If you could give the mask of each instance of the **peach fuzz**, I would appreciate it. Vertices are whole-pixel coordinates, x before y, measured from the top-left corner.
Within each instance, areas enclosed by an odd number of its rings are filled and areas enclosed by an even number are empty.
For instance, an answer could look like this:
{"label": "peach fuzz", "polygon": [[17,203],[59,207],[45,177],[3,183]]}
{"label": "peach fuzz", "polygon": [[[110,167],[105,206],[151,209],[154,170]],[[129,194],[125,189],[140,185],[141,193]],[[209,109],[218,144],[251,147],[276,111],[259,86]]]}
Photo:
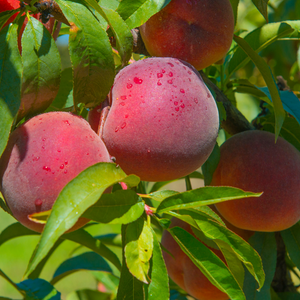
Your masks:
{"label": "peach fuzz", "polygon": [[175,179],[187,175],[200,167],[206,160],[214,148],[219,128],[219,120],[217,107],[215,101],[196,70],[189,65],[173,58],[149,58],[135,62],[121,70],[116,77],[112,90],[112,105],[103,128],[103,139],[110,154],[116,158],[116,163],[128,174],[135,174],[143,180],[150,181],[162,181]]}
{"label": "peach fuzz", "polygon": [[223,59],[230,47],[232,42],[234,30],[234,17],[232,8],[229,0],[172,0],[169,4],[156,14],[140,27],[141,36],[150,55],[161,57],[173,57],[181,59],[190,63],[198,70],[205,68]]}
{"label": "peach fuzz", "polygon": [[[1,191],[15,218],[25,226],[35,231],[41,232],[44,226],[28,219],[28,215],[38,212],[45,211],[51,209],[54,202],[65,185],[85,169],[90,166],[99,162],[111,162],[110,157],[104,144],[97,134],[93,131],[87,121],[80,117],[64,112],[51,112],[36,116],[29,120],[18,128],[12,133],[5,151],[0,160],[0,185]],[[80,219],[72,230],[77,229],[86,223],[87,219]]]}
{"label": "peach fuzz", "polygon": [[[228,295],[221,291],[210,282],[205,276],[193,263],[188,256],[184,253],[168,231],[164,231],[161,242],[163,247],[173,255],[170,255],[167,251],[163,251],[163,255],[169,276],[176,284],[192,296],[199,300],[228,300]],[[171,222],[170,228],[177,226],[182,228],[191,234],[195,237],[190,225],[174,217]],[[247,241],[252,234],[254,234],[243,230],[239,229],[231,225],[230,230],[238,234]],[[211,250],[221,259],[225,262],[225,258],[220,250],[213,249],[208,247]]]}
{"label": "peach fuzz", "polygon": [[246,191],[257,192],[263,192],[262,196],[257,198],[251,197],[242,199],[223,202],[215,205],[221,215],[229,222],[235,226],[243,229],[267,232],[280,231],[289,228],[299,221],[300,217],[300,152],[292,145],[281,137],[279,137],[275,145],[275,135],[271,133],[262,131],[255,130],[240,133],[229,138],[220,148],[221,154],[219,165],[215,171],[210,185],[215,186],[229,186],[241,188]]}

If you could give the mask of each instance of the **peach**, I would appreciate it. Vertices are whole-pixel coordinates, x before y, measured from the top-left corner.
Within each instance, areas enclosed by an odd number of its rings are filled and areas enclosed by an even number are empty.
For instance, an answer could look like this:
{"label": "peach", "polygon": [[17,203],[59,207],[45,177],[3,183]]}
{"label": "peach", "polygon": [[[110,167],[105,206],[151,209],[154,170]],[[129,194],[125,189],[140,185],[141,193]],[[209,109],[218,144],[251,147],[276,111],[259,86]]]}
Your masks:
{"label": "peach", "polygon": [[156,14],[140,27],[140,32],[146,48],[150,55],[161,57],[173,57],[181,59],[190,63],[198,70],[205,68],[223,59],[230,47],[232,42],[234,30],[234,17],[232,8],[229,0],[172,0],[169,4]]}
{"label": "peach", "polygon": [[162,181],[175,179],[187,175],[200,167],[206,160],[214,148],[219,128],[219,120],[217,107],[215,101],[210,92],[203,82],[197,71],[189,65],[173,58],[148,58],[134,63],[121,70],[116,77],[112,90],[112,106],[103,127],[103,139],[111,155],[115,157],[116,161],[127,174],[135,174],[145,181]]}
{"label": "peach", "polygon": [[[98,162],[111,162],[110,157],[104,144],[97,134],[93,131],[87,121],[80,117],[64,112],[51,112],[36,116],[29,120],[18,128],[12,133],[5,151],[0,161],[0,185],[1,191],[15,218],[26,227],[36,231],[41,232],[43,228],[43,224],[38,224],[28,219],[28,215],[38,212],[51,209],[54,202],[65,185],[86,168]],[[74,229],[84,225],[87,221],[82,219],[76,224]]]}
{"label": "peach", "polygon": [[[213,285],[197,267],[193,263],[188,256],[184,253],[168,231],[164,231],[163,233],[161,242],[163,247],[170,253],[164,251],[163,255],[169,276],[176,284],[192,296],[199,300],[227,300],[228,296]],[[189,224],[173,217],[170,227],[178,226],[195,236]],[[238,234],[246,240],[253,234],[243,230],[238,229]],[[210,248],[216,255],[224,261],[226,261],[221,251]],[[234,226],[230,225],[232,231],[235,232],[236,228]]]}
{"label": "peach", "polygon": [[300,154],[295,147],[279,136],[275,145],[275,137],[272,133],[255,130],[240,133],[231,137],[220,148],[221,154],[220,161],[218,166],[214,173],[211,186],[229,186],[241,188],[246,191],[259,192],[263,192],[262,196],[257,198],[253,197],[219,203],[215,205],[222,216],[229,222],[235,226],[243,229],[267,232],[280,231],[289,228],[299,221],[300,217]]}

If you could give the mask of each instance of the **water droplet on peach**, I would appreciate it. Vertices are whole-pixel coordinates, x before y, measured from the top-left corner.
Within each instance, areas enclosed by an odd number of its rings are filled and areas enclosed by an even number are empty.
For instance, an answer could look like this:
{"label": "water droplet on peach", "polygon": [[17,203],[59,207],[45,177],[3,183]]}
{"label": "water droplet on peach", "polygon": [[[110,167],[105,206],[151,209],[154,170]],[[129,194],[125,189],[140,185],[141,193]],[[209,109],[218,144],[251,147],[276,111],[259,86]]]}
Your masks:
{"label": "water droplet on peach", "polygon": [[51,168],[47,166],[43,166],[43,170],[47,171],[51,171]]}
{"label": "water droplet on peach", "polygon": [[41,199],[36,199],[34,203],[35,203],[36,206],[41,206],[43,202]]}
{"label": "water droplet on peach", "polygon": [[33,158],[33,161],[37,161],[41,158],[38,156],[37,156]]}
{"label": "water droplet on peach", "polygon": [[172,67],[173,67],[175,66],[171,63],[167,63]]}
{"label": "water droplet on peach", "polygon": [[142,84],[143,80],[137,77],[134,77],[134,82],[137,84]]}
{"label": "water droplet on peach", "polygon": [[174,105],[177,106],[178,104],[178,102],[176,101],[174,101]]}
{"label": "water droplet on peach", "polygon": [[66,166],[68,163],[68,161],[66,159],[64,163]]}
{"label": "water droplet on peach", "polygon": [[196,98],[194,98],[194,101],[197,105],[198,103],[198,99]]}
{"label": "water droplet on peach", "polygon": [[68,125],[70,125],[69,121],[68,120],[64,120],[64,123]]}
{"label": "water droplet on peach", "polygon": [[181,94],[182,93],[185,93],[185,90],[184,89],[180,89]]}
{"label": "water droplet on peach", "polygon": [[162,84],[159,80],[157,83],[158,86],[161,86]]}
{"label": "water droplet on peach", "polygon": [[122,123],[121,127],[122,129],[126,127],[126,122]]}
{"label": "water droplet on peach", "polygon": [[168,75],[170,76],[168,77],[173,77],[173,73],[171,72],[170,71]]}
{"label": "water droplet on peach", "polygon": [[175,107],[175,111],[179,112],[177,111],[179,111],[179,107]]}
{"label": "water droplet on peach", "polygon": [[64,169],[64,164],[61,164],[60,167],[60,169]]}
{"label": "water droplet on peach", "polygon": [[64,174],[68,173],[67,172],[66,168],[64,171]]}
{"label": "water droplet on peach", "polygon": [[163,76],[163,74],[161,73],[157,73],[157,78],[162,78]]}
{"label": "water droplet on peach", "polygon": [[128,89],[132,88],[133,85],[130,83],[128,83],[127,86]]}
{"label": "water droplet on peach", "polygon": [[128,96],[124,95],[120,97],[122,101],[123,100],[126,100],[128,98],[126,97]]}
{"label": "water droplet on peach", "polygon": [[115,129],[115,132],[118,132],[119,128],[119,127],[118,125]]}
{"label": "water droplet on peach", "polygon": [[186,106],[183,104],[180,106],[183,108]]}

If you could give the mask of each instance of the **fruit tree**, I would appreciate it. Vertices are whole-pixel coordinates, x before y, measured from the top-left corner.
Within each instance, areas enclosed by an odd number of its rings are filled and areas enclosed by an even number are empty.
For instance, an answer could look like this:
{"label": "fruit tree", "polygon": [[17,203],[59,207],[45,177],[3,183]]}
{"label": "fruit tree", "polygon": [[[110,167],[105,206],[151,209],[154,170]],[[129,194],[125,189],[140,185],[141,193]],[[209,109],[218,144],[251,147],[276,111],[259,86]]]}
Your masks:
{"label": "fruit tree", "polygon": [[0,0],[0,300],[125,300],[300,300],[300,4],[298,0]]}

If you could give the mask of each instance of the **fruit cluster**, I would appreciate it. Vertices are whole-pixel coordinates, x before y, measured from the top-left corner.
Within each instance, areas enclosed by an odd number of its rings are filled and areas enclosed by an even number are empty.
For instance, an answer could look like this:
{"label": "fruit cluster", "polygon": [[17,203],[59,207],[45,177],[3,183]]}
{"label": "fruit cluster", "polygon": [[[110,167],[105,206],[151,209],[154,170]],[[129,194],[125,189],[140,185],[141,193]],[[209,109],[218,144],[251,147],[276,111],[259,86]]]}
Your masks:
{"label": "fruit cluster", "polygon": [[[89,112],[89,121],[67,112],[51,112],[38,115],[30,119],[13,131],[0,161],[0,190],[15,218],[30,229],[41,232],[44,226],[28,219],[31,214],[50,209],[64,186],[86,168],[98,162],[115,162],[128,174],[135,174],[145,181],[166,181],[183,177],[200,168],[210,155],[216,143],[219,129],[219,116],[216,102],[197,71],[221,60],[230,48],[234,27],[234,18],[229,0],[191,0],[187,1],[174,0],[140,27],[140,31],[148,52],[154,57],[141,60],[123,68],[117,75],[110,94],[109,103],[110,107],[102,105]],[[246,240],[256,231],[279,231],[290,227],[300,220],[300,155],[298,150],[280,137],[276,144],[274,134],[255,130],[234,135],[222,145],[220,161],[211,181],[211,186],[231,186],[254,192],[264,192],[260,198],[250,198],[219,203],[214,209],[219,213],[228,227]],[[168,252],[164,253],[165,262],[171,279],[198,300],[218,299],[228,299],[227,295],[216,289],[184,253],[166,230],[162,238],[162,244]],[[184,222],[174,219],[170,226],[180,226],[193,235],[191,228]],[[3,10],[19,8],[19,1],[11,1]],[[82,226],[89,220],[79,219],[72,231]],[[224,260],[221,251],[213,249],[216,255]],[[218,17],[218,24],[212,21]]]}

